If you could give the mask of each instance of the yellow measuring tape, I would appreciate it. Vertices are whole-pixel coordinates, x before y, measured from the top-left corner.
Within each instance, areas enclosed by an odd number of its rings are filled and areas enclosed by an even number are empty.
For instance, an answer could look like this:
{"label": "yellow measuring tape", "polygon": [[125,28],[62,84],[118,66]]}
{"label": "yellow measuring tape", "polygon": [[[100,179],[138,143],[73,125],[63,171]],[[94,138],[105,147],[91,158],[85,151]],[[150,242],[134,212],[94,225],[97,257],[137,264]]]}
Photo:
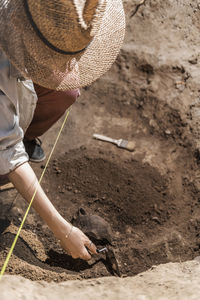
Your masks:
{"label": "yellow measuring tape", "polygon": [[[26,211],[20,226],[13,242],[10,249],[2,268],[0,274],[0,280],[2,279],[2,275],[3,276],[9,262],[9,261],[14,249],[19,236],[24,224],[31,207],[32,204],[38,189],[38,187],[36,187],[36,188],[30,202],[28,207]],[[67,120],[69,113],[70,110],[68,110],[66,114],[65,118],[61,127],[58,134],[52,149],[47,160],[45,167],[43,170],[43,171],[39,180],[39,182],[40,184],[42,180],[53,153],[62,131]]]}

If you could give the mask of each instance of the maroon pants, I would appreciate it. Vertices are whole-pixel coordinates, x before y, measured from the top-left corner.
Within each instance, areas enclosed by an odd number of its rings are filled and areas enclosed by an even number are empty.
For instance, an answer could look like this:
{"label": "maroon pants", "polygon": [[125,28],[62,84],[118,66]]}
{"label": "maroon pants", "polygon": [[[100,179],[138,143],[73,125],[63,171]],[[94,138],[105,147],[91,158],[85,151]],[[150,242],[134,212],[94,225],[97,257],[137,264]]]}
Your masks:
{"label": "maroon pants", "polygon": [[44,133],[55,123],[76,100],[80,93],[79,89],[70,91],[56,91],[45,88],[38,85],[34,83],[34,87],[38,97],[38,101],[35,110],[33,119],[25,134],[25,139],[31,140],[42,135]]}
{"label": "maroon pants", "polygon": [[[25,134],[25,139],[31,140],[42,135],[44,133],[65,113],[66,109],[72,105],[76,100],[80,93],[79,89],[70,91],[55,91],[42,87],[38,85],[34,84],[34,87],[38,97],[36,108],[34,114],[33,119]],[[0,185],[2,185],[9,182],[7,175],[0,175]]]}

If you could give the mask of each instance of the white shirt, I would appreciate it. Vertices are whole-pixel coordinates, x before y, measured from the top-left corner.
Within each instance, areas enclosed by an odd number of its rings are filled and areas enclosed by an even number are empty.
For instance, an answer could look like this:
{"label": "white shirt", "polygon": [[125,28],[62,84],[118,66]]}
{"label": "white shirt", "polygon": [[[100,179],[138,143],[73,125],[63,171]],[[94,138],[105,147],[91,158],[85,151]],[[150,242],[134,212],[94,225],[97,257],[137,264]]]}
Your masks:
{"label": "white shirt", "polygon": [[24,133],[32,119],[37,100],[37,96],[34,89],[33,84],[31,80],[20,81],[17,77],[15,70],[10,63],[4,53],[0,50],[0,175],[4,175],[14,170],[18,166],[29,160],[28,154],[26,153],[23,142]]}

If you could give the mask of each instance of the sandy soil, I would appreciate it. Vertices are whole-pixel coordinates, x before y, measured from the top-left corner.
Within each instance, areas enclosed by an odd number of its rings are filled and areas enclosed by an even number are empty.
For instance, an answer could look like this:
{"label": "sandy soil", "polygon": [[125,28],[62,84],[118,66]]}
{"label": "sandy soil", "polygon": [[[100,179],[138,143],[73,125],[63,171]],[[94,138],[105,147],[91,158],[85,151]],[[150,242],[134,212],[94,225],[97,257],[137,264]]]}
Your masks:
{"label": "sandy soil", "polygon": [[[103,298],[113,300],[117,299],[140,300],[175,300],[179,299],[184,300],[198,300],[200,296],[199,287],[200,281],[199,277],[200,271],[200,264],[196,261],[190,261],[192,262],[178,263],[171,263],[164,265],[160,265],[157,267],[153,267],[149,270],[134,277],[122,278],[124,279],[107,277],[97,279],[93,279],[81,281],[77,280],[72,280],[58,284],[54,283],[38,282],[34,282],[18,276],[5,276],[0,284],[0,294],[2,300],[12,299],[35,300],[46,299],[51,300],[58,299],[62,300],[67,299],[72,300],[70,299],[76,300],[80,299],[85,300],[95,299],[99,300]],[[26,288],[26,293],[23,292]]]}
{"label": "sandy soil", "polygon": [[[127,14],[127,36],[122,50],[116,62],[110,71],[93,85],[82,90],[82,96],[72,108],[68,121],[42,184],[49,197],[65,218],[71,219],[79,207],[84,207],[88,212],[102,215],[111,224],[114,239],[113,246],[123,277],[132,276],[149,269],[154,265],[170,262],[180,262],[193,259],[200,254],[199,230],[200,226],[200,179],[199,164],[200,160],[199,127],[200,106],[199,97],[199,26],[199,17],[200,13],[198,1],[163,1],[147,0],[140,6],[141,1],[124,1]],[[44,224],[32,210],[5,273],[10,274],[18,274],[31,280],[62,281],[73,279],[94,278],[112,275],[103,257],[96,257],[90,264],[78,260],[74,261],[64,253]],[[0,265],[2,265],[26,208],[24,201],[13,190],[0,193]],[[92,138],[93,133],[100,133],[116,138],[122,138],[136,142],[135,151],[131,153],[110,144],[97,141]],[[60,125],[59,122],[43,138],[44,147],[47,153],[51,149]],[[38,175],[42,172],[43,164],[33,166]]]}

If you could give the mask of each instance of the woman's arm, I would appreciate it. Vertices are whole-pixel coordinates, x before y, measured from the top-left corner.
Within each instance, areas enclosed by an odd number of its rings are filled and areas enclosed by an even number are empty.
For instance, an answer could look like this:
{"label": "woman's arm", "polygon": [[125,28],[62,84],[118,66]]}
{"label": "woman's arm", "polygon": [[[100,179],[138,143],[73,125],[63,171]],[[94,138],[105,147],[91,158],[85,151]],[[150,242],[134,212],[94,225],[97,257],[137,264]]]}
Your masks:
{"label": "woman's arm", "polygon": [[26,201],[30,202],[34,193],[37,187],[37,191],[33,203],[33,207],[47,224],[50,229],[54,234],[61,242],[62,247],[66,250],[68,254],[75,258],[81,258],[87,260],[89,260],[91,257],[87,250],[87,247],[91,253],[96,253],[96,249],[95,245],[91,243],[87,236],[81,231],[78,228],[74,227],[61,216],[50,201],[44,192],[39,183],[34,172],[29,164],[30,163],[24,163],[18,167],[8,175],[9,178],[19,192]]}
{"label": "woman's arm", "polygon": [[[19,101],[22,100],[19,91],[18,79],[10,75],[10,64],[4,53],[0,51],[0,65],[1,69],[0,76],[0,175],[4,175],[9,173],[8,177],[23,197],[29,202],[31,200],[37,185],[38,189],[35,198],[33,202],[33,206],[47,224],[51,230],[60,241],[64,249],[75,258],[90,259],[90,255],[87,250],[86,247],[90,250],[91,253],[95,253],[95,246],[90,244],[89,239],[79,229],[74,227],[71,231],[71,224],[64,219],[62,217],[54,207],[47,197],[39,184],[35,174],[28,163],[28,156],[25,151],[23,143],[23,131],[19,124],[22,118],[19,116]],[[30,110],[33,109],[32,103],[27,94],[27,101],[23,100],[24,105],[29,105]],[[22,114],[27,114],[27,109],[22,109],[21,117],[22,117]],[[66,237],[70,233],[67,239]]]}

